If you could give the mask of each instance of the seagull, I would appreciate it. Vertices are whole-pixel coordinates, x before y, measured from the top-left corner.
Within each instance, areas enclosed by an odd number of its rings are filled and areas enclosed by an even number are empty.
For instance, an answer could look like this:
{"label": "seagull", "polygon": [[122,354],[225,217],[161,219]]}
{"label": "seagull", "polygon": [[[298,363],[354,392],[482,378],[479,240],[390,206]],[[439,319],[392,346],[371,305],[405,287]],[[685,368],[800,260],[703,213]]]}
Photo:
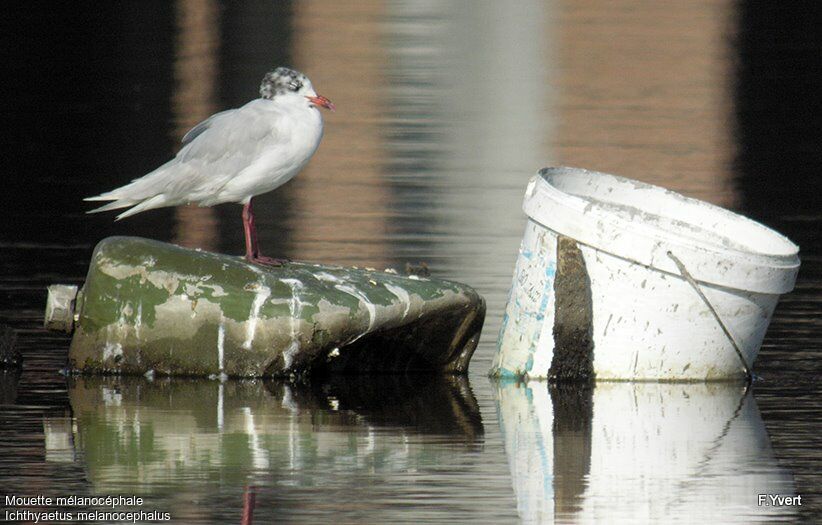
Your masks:
{"label": "seagull", "polygon": [[245,258],[251,263],[278,266],[284,261],[264,256],[260,252],[253,210],[253,197],[273,190],[289,181],[300,172],[318,148],[323,132],[323,121],[319,107],[334,111],[335,107],[330,100],[316,93],[309,79],[303,74],[293,69],[279,67],[265,75],[260,86],[260,97],[239,108],[216,113],[187,132],[182,140],[182,147],[174,158],[156,169],[124,186],[84,200],[89,201],[114,201],[86,213],[93,213],[128,208],[117,216],[118,220],[152,209],[193,203],[206,207],[228,202],[243,204],[242,216],[246,248]]}

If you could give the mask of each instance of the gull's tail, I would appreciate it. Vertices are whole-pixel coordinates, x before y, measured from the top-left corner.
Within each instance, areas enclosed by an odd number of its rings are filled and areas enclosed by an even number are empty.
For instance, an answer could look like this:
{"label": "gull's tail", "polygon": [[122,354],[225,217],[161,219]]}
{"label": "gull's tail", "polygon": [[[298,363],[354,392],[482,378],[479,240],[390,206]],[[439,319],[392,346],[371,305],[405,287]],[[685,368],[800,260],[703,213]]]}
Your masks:
{"label": "gull's tail", "polygon": [[163,192],[166,185],[165,180],[172,170],[167,169],[173,165],[174,159],[158,169],[119,188],[96,196],[85,198],[84,201],[114,201],[85,213],[96,213],[125,208],[131,208],[116,216],[117,221],[144,211],[174,204],[166,196]]}
{"label": "gull's tail", "polygon": [[[116,220],[120,220],[144,211],[165,206],[168,204],[164,195],[159,194],[142,201],[137,201],[129,199],[119,199],[102,206],[86,212],[90,214],[107,211],[131,207],[131,208],[116,216]],[[99,201],[110,200],[103,195],[93,197],[85,198],[84,201]]]}

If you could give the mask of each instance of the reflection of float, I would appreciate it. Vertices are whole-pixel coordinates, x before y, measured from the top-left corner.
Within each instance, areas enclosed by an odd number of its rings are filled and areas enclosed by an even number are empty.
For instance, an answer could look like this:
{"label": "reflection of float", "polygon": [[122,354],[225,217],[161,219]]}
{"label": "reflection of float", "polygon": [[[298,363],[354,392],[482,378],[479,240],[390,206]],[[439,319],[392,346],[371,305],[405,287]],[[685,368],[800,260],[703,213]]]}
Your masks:
{"label": "reflection of float", "polygon": [[[77,422],[75,444],[82,453],[92,482],[110,492],[112,482],[132,491],[149,490],[158,483],[174,483],[192,476],[206,476],[216,470],[223,479],[231,478],[241,485],[260,473],[298,477],[300,482],[323,483],[333,469],[405,469],[436,461],[441,447],[426,447],[425,435],[447,435],[472,448],[483,433],[478,408],[463,379],[377,378],[333,382],[314,388],[293,386],[282,383],[167,380],[148,382],[141,378],[105,377],[76,379],[68,392]],[[415,447],[408,447],[409,438],[414,439]],[[379,431],[390,427],[391,433]],[[425,415],[418,409],[426,406]]]}
{"label": "reflection of float", "polygon": [[[85,470],[75,476],[84,480],[82,495],[129,494],[145,498],[144,510],[171,511],[174,523],[237,523],[240,519],[247,486],[256,499],[254,523],[268,523],[301,519],[324,523],[343,514],[350,520],[377,523],[395,521],[397,510],[407,511],[409,499],[417,498],[426,503],[417,515],[447,515],[488,486],[480,476],[488,466],[483,455],[484,431],[479,408],[465,377],[414,376],[336,377],[306,385],[258,381],[212,381],[175,378],[150,381],[142,377],[70,377],[67,384],[73,417],[44,417],[46,461],[71,461]],[[478,472],[459,490],[444,490],[428,480],[456,468]],[[500,477],[501,493],[511,486]]]}
{"label": "reflection of float", "polygon": [[[255,522],[266,523],[298,516],[316,516],[321,523],[338,510],[356,516],[360,511],[376,517],[376,522],[386,521],[396,501],[422,490],[413,482],[454,463],[455,451],[463,451],[482,465],[483,427],[478,406],[465,378],[414,376],[342,377],[318,384],[295,386],[280,382],[165,379],[149,381],[141,377],[108,377],[75,377],[69,380],[69,395],[75,422],[71,437],[94,494],[131,494],[145,496],[155,509],[170,511],[175,520],[186,522],[238,522],[241,513],[244,487],[253,485],[256,496]],[[442,501],[458,500],[460,492],[440,496]]]}
{"label": "reflection of float", "polygon": [[527,522],[579,521],[586,522],[751,522],[793,516],[793,507],[757,507],[757,494],[794,494],[792,477],[778,466],[753,396],[738,385],[718,384],[601,383],[594,388],[573,385],[549,386],[544,383],[500,382],[497,389],[499,415],[521,518]]}

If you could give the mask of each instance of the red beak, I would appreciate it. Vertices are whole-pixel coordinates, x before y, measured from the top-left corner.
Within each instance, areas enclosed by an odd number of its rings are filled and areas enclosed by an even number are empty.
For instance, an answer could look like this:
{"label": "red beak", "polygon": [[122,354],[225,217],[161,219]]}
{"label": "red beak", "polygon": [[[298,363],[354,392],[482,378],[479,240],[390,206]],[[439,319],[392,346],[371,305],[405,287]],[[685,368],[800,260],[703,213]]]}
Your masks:
{"label": "red beak", "polygon": [[332,111],[335,111],[335,106],[330,100],[323,96],[319,95],[315,97],[311,96],[305,96],[314,105],[323,107]]}

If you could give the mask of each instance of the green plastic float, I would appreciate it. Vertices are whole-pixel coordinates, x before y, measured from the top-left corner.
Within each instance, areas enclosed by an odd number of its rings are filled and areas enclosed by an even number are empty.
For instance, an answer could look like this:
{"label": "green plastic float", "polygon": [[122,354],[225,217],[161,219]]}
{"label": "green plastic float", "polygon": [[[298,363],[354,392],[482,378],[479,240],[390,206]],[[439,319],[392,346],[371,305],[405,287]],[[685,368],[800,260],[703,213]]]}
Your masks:
{"label": "green plastic float", "polygon": [[185,248],[141,238],[111,237],[100,242],[94,252],[83,289],[59,284],[50,287],[45,323],[49,329],[73,332],[69,355],[70,369],[90,373],[252,377],[301,375],[308,373],[384,373],[431,372],[465,374],[485,319],[485,300],[468,286],[453,282],[390,272],[295,262],[274,268],[250,264],[241,258]]}

